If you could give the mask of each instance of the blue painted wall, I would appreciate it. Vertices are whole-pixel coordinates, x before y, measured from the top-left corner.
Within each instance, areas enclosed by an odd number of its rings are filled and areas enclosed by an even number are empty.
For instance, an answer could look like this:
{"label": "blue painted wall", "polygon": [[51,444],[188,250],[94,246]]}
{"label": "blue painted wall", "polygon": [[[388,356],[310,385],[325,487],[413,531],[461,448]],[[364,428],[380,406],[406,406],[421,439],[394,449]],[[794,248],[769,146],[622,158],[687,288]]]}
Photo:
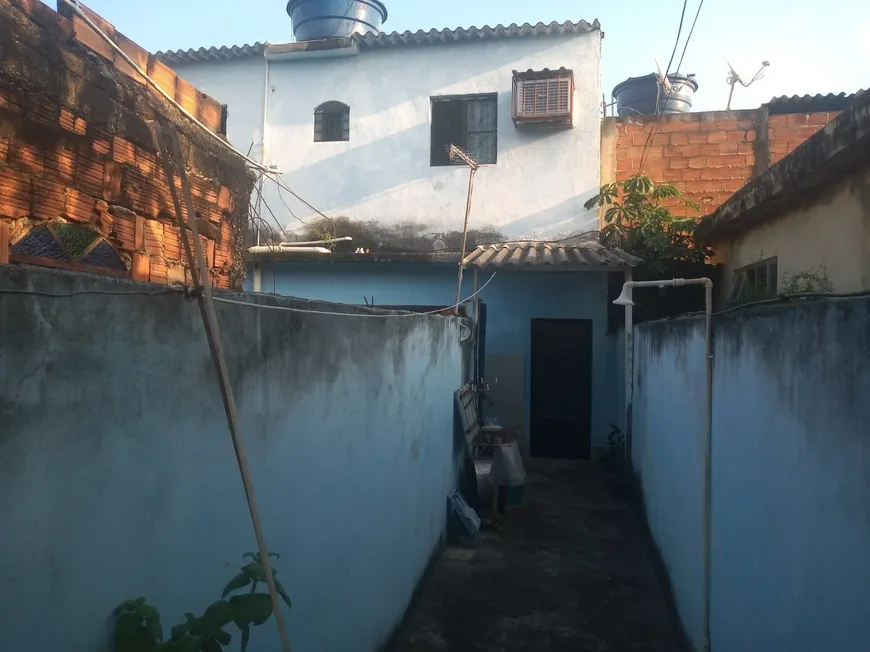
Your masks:
{"label": "blue painted wall", "polygon": [[[256,547],[214,372],[196,304],[177,296],[123,296],[91,294],[68,298],[5,295],[0,300],[0,554],[0,639],[4,650],[35,652],[105,652],[110,611],[124,599],[145,595],[161,610],[166,628],[213,602],[242,563],[241,554]],[[460,331],[457,318],[419,316],[383,319],[278,312],[221,304],[217,308],[265,534],[270,548],[283,554],[276,565],[295,606],[288,615],[291,642],[298,651],[374,652],[401,620],[410,596],[445,528],[447,495],[457,477],[453,433],[453,395],[461,376]],[[0,265],[0,289],[52,292],[154,290],[156,286],[54,271]],[[236,298],[308,309],[347,311],[348,307],[270,297],[231,295]],[[279,650],[275,623],[253,631],[250,650]]]}
{"label": "blue painted wall", "polygon": [[[480,295],[487,308],[486,355],[522,355],[525,381],[521,394],[524,399],[524,432],[529,433],[530,386],[529,382],[531,322],[535,318],[592,319],[593,330],[592,446],[604,445],[610,423],[622,423],[622,414],[620,385],[622,376],[618,361],[618,348],[623,340],[615,334],[607,335],[607,274],[598,272],[576,273],[519,272],[499,271]],[[364,296],[378,304],[394,304],[451,305],[455,299],[457,272],[456,265],[436,264],[283,264],[262,265],[262,291],[280,294],[361,305]],[[473,293],[473,272],[466,269],[461,296],[465,298]],[[491,277],[492,271],[479,272],[481,286]],[[254,273],[249,268],[247,282],[249,286]]]}
{"label": "blue painted wall", "polygon": [[[870,634],[870,508],[870,348],[870,299],[826,301],[734,313],[716,317],[713,442],[713,496],[711,636],[716,652],[807,652],[866,649]],[[683,621],[697,649],[700,643],[701,575],[701,439],[703,435],[704,338],[702,319],[647,324],[638,329],[634,426],[635,441],[634,462],[640,474],[651,527],[668,566]]]}

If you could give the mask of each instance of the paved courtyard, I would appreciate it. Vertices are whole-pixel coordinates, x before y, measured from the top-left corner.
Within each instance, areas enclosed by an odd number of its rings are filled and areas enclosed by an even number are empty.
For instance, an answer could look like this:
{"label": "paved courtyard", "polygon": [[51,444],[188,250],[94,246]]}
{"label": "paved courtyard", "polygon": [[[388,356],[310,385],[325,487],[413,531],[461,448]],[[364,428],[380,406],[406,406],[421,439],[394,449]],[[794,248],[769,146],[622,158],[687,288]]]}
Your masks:
{"label": "paved courtyard", "polygon": [[686,651],[673,610],[654,570],[653,555],[641,522],[626,500],[615,497],[598,465],[586,463],[541,463],[531,467],[522,505],[510,508],[502,533],[482,531],[471,548],[449,547],[438,561],[394,645],[391,652],[548,652]]}

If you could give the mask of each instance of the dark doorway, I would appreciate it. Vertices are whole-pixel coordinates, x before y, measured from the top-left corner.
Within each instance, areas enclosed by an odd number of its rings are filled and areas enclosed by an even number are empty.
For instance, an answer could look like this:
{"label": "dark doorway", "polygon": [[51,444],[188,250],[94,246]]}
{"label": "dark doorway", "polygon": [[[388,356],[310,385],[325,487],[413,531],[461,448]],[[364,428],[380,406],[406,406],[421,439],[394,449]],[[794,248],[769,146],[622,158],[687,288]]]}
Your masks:
{"label": "dark doorway", "polygon": [[591,424],[592,320],[544,319],[533,319],[531,323],[530,418],[530,452],[533,457],[568,459],[589,459],[591,455]]}

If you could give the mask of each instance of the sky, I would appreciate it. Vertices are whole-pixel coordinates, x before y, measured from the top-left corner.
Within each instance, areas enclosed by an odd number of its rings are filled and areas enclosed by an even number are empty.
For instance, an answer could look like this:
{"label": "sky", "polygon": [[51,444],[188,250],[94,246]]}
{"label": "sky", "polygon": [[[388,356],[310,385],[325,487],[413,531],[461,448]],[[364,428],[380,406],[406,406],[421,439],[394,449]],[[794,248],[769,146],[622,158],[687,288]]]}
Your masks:
{"label": "sky", "polygon": [[[764,59],[770,62],[765,77],[748,88],[736,87],[732,108],[755,108],[775,96],[849,92],[870,87],[870,11],[861,7],[867,0],[704,0],[680,73],[694,73],[699,84],[692,110],[720,110],[726,107],[728,92],[726,58],[744,80],[751,79]],[[664,70],[675,44],[683,0],[603,0],[599,2],[568,0],[442,0],[433,3],[416,0],[383,0],[390,14],[383,29],[390,31],[463,27],[530,22],[599,19],[604,35],[602,58],[603,90],[609,98],[611,89],[625,78],[654,72],[657,60]],[[291,24],[283,0],[91,0],[84,2],[149,51],[207,46],[238,45],[260,41],[279,43],[292,40]],[[679,59],[700,0],[688,0],[685,22],[675,60]],[[55,7],[55,0],[43,0]]]}

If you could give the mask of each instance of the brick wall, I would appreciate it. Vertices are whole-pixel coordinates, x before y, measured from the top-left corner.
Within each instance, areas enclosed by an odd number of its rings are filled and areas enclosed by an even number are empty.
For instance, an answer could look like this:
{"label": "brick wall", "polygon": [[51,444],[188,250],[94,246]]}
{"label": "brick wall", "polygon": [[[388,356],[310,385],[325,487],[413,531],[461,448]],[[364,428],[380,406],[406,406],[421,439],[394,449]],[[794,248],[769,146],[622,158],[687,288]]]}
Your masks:
{"label": "brick wall", "polygon": [[[754,110],[687,113],[674,115],[607,118],[604,123],[602,142],[602,182],[622,181],[641,171],[655,181],[674,183],[687,198],[701,206],[700,216],[712,212],[750,179],[792,151],[835,116],[836,112],[768,116],[766,108]],[[658,125],[644,155],[644,148],[651,131],[658,121]]]}
{"label": "brick wall", "polygon": [[[194,197],[199,226],[213,281],[220,287],[240,287],[243,276],[244,233],[252,181],[242,161],[204,133],[159,94],[79,18],[63,10],[59,14],[37,0],[0,0],[0,262],[25,262],[107,273],[70,255],[67,260],[49,256],[35,258],[27,239],[35,227],[68,223],[97,234],[118,252],[125,267],[110,273],[163,283],[190,280],[167,184],[151,133],[154,120],[176,125]],[[91,18],[135,61],[161,84],[178,102],[215,132],[221,129],[221,105],[189,84],[94,13]]]}
{"label": "brick wall", "polygon": [[838,115],[838,111],[804,114],[769,115],[768,120],[768,133],[771,165],[776,163],[815,133]]}

